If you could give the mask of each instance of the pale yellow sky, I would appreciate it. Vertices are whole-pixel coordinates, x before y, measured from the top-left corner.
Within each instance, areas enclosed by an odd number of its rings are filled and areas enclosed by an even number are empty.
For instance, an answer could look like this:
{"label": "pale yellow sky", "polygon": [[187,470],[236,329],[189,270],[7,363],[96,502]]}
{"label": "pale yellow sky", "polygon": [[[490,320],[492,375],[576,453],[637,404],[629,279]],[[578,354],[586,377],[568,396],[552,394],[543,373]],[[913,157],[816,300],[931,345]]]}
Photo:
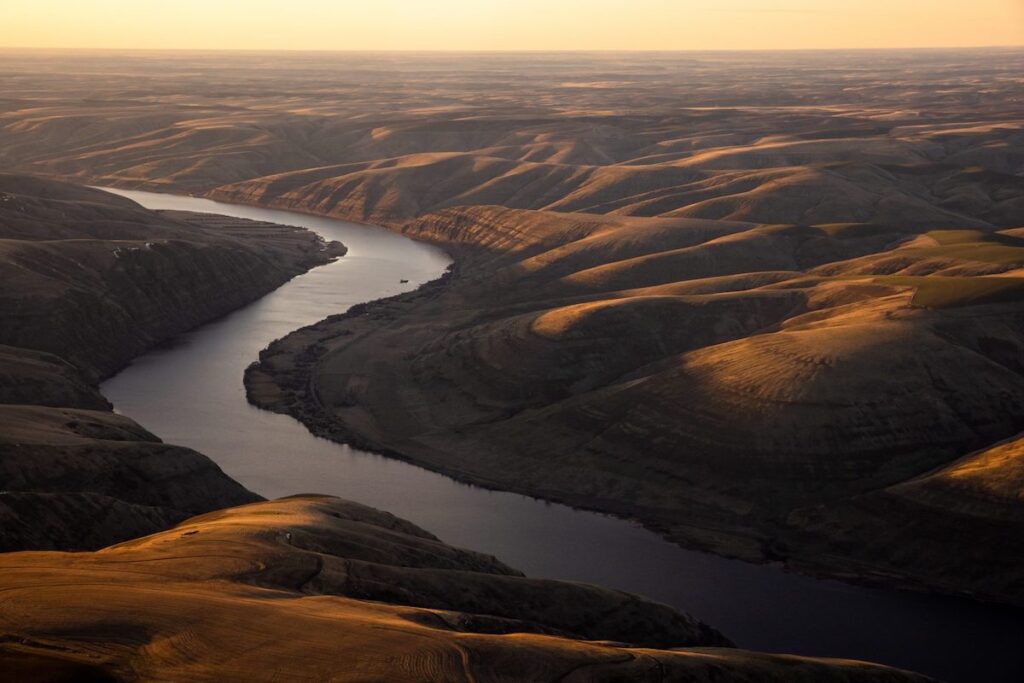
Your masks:
{"label": "pale yellow sky", "polygon": [[0,47],[151,48],[335,50],[639,50],[827,48],[915,47],[1024,45],[1024,0],[621,0],[273,0],[0,0]]}

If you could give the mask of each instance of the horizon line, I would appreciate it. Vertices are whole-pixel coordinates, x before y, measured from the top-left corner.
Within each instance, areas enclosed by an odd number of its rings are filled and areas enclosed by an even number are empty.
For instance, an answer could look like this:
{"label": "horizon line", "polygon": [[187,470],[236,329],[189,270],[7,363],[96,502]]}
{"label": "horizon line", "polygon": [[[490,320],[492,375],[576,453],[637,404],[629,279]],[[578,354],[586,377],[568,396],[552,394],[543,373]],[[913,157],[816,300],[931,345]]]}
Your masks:
{"label": "horizon line", "polygon": [[191,53],[249,53],[336,54],[491,54],[654,54],[677,53],[714,53],[813,52],[955,51],[1009,49],[1024,49],[1024,43],[1008,44],[909,46],[866,47],[724,48],[659,48],[643,49],[617,48],[571,48],[567,49],[549,48],[480,49],[398,48],[364,48],[356,49],[334,48],[241,48],[207,47],[114,47],[0,45],[0,51],[103,52],[166,53],[170,52]]}

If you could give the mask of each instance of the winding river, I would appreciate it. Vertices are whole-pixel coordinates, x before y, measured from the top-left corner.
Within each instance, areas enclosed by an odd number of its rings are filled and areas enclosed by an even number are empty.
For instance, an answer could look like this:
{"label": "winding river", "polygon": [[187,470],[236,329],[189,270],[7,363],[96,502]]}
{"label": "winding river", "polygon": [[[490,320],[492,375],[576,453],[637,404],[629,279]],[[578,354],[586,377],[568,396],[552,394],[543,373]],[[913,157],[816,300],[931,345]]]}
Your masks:
{"label": "winding river", "polygon": [[427,529],[448,543],[490,553],[533,576],[584,581],[636,592],[687,611],[717,627],[743,647],[768,651],[864,659],[915,670],[951,681],[1020,681],[1024,675],[1024,612],[963,600],[865,588],[790,574],[772,566],[749,564],[682,549],[630,522],[521,496],[469,486],[416,466],[317,438],[292,418],[255,409],[247,403],[242,382],[243,370],[270,341],[353,305],[410,289],[438,276],[450,261],[443,252],[386,230],[302,214],[214,202],[205,199],[111,189],[150,208],[202,211],[302,226],[349,246],[346,257],[296,278],[256,302],[144,355],[101,388],[114,405],[166,441],[191,447],[212,457],[228,474],[252,490],[270,498],[308,492],[332,494],[392,512]]}

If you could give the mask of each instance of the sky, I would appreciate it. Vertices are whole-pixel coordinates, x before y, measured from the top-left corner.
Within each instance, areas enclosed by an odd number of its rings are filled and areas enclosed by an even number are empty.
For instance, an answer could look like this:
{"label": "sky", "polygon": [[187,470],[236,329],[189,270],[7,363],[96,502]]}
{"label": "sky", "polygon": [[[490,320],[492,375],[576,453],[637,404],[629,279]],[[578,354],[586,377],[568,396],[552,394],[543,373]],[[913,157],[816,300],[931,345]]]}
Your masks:
{"label": "sky", "polygon": [[657,50],[948,47],[1024,45],[1024,0],[360,0],[0,0],[0,47],[93,48],[332,50]]}

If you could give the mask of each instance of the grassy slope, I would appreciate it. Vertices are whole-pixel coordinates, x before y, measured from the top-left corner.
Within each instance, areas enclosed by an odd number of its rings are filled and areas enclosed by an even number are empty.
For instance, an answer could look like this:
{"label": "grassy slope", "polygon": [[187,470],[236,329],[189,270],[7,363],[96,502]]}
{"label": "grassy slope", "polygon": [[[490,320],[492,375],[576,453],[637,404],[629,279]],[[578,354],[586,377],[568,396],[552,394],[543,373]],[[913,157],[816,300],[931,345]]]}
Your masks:
{"label": "grassy slope", "polygon": [[[307,328],[271,346],[247,380],[256,402],[298,415],[320,433],[356,440],[483,484],[520,490],[639,518],[683,541],[750,558],[784,557],[805,568],[826,538],[843,547],[815,568],[887,583],[897,581],[1019,602],[1016,568],[1024,552],[1018,543],[972,544],[969,533],[942,535],[942,528],[979,528],[989,522],[960,515],[935,521],[918,554],[896,552],[897,540],[878,550],[841,509],[850,500],[893,486],[1019,430],[1024,397],[1020,296],[1016,239],[992,232],[963,234],[880,226],[775,227],[528,212],[493,207],[442,211],[410,225],[406,231],[448,246],[461,257],[458,273],[443,284]],[[990,559],[975,563],[992,569],[984,580],[965,563],[945,562],[959,542]],[[832,509],[848,528],[823,528],[800,511],[812,509],[827,519]],[[931,522],[909,508],[892,513],[889,523]],[[992,504],[1010,510],[1020,503],[1012,495]],[[313,382],[315,399],[291,391]],[[823,541],[808,541],[805,524],[816,527]],[[874,549],[859,559],[857,547]]]}
{"label": "grassy slope", "polygon": [[[10,636],[0,646],[0,665],[44,681],[88,680],[303,681],[327,677],[337,681],[401,680],[406,681],[466,680],[487,681],[641,680],[736,681],[924,681],[923,677],[862,663],[798,658],[705,647],[723,642],[715,632],[666,608],[622,593],[575,584],[527,579],[491,558],[449,547],[408,523],[381,512],[332,498],[303,497],[246,506],[195,518],[170,531],[88,554],[24,553],[0,555],[0,587],[10,608],[0,612],[0,629]],[[658,645],[684,646],[676,650],[657,649]]]}
{"label": "grassy slope", "polygon": [[[374,442],[452,472],[641,517],[695,541],[748,556],[798,555],[803,542],[778,530],[800,521],[799,510],[824,509],[820,542],[840,542],[835,565],[863,562],[858,526],[831,505],[897,484],[1015,432],[1021,411],[1019,247],[995,231],[1024,224],[1019,68],[1024,52],[1005,50],[874,55],[653,55],[643,58],[559,55],[393,58],[322,56],[284,60],[272,68],[252,58],[227,57],[214,67],[193,55],[159,57],[160,70],[132,59],[92,56],[71,75],[58,56],[19,57],[10,62],[0,140],[8,163],[50,174],[196,193],[387,224],[444,243],[464,260],[452,291],[412,296],[341,324],[359,329],[331,357],[317,359],[326,411],[311,402],[298,410],[318,429]],[[930,550],[916,559],[893,545],[868,563],[925,583],[942,558],[1001,552],[988,536],[944,533],[961,519],[932,528]],[[151,75],[143,92],[108,77],[143,68]],[[932,524],[929,515],[884,507],[892,522]],[[977,580],[958,570],[941,582],[949,590],[975,590]],[[22,75],[46,73],[56,98],[25,87]],[[296,346],[333,334],[324,327],[291,338]],[[278,347],[275,372],[293,373],[292,362]],[[374,363],[373,351],[396,349],[393,363]],[[277,402],[272,377],[253,377]],[[678,520],[712,529],[680,529]]]}

